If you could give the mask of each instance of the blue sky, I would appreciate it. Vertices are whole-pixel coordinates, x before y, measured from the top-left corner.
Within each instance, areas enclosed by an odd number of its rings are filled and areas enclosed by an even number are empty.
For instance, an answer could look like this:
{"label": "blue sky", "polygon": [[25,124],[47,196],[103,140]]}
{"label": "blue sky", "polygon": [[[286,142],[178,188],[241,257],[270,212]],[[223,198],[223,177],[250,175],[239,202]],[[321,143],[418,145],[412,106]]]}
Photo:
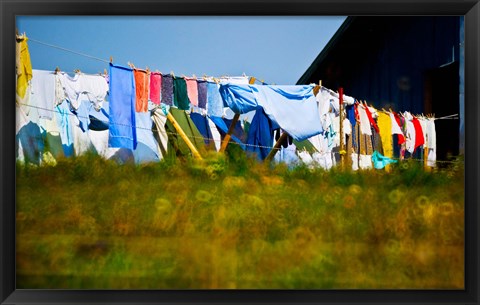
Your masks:
{"label": "blue sky", "polygon": [[277,16],[267,17],[231,16],[227,17],[175,16],[128,17],[124,16],[19,16],[16,21],[19,32],[24,33],[30,38],[29,47],[33,69],[53,70],[58,66],[62,71],[71,72],[77,68],[86,73],[99,73],[108,68],[108,63],[74,54],[37,43],[36,40],[93,56],[108,61],[111,55],[115,64],[126,66],[129,61],[139,68],[148,68],[166,73],[172,71],[177,75],[217,76],[226,75],[234,76],[244,74],[262,79],[267,83],[284,84],[294,84],[311,64],[346,18],[341,16]]}

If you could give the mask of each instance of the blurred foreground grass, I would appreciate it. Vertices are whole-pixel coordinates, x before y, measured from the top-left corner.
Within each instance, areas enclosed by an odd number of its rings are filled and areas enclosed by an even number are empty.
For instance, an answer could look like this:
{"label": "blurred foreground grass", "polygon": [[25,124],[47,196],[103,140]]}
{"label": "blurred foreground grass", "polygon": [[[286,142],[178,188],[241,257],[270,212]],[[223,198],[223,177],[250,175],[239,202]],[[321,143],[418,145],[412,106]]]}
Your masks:
{"label": "blurred foreground grass", "polygon": [[211,155],[202,162],[172,160],[148,165],[118,164],[90,155],[59,161],[56,166],[34,167],[17,164],[17,288],[120,289],[242,288],[275,289],[325,289],[348,288],[371,289],[464,289],[464,191],[463,164],[459,162],[445,169],[427,173],[416,163],[404,162],[389,173],[379,170],[361,172],[312,170],[301,166],[290,169],[284,165],[268,166],[246,158],[229,158],[219,155]]}

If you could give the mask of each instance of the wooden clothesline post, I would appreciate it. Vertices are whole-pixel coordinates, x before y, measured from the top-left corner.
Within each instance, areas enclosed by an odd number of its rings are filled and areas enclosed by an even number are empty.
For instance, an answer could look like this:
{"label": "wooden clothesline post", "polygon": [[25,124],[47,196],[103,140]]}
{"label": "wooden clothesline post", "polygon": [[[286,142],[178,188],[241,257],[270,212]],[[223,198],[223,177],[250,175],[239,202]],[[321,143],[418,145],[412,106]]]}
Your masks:
{"label": "wooden clothesline post", "polygon": [[240,114],[235,114],[228,130],[228,131],[223,140],[219,152],[224,152],[231,138],[231,134],[232,134],[235,128],[235,126],[240,116]]}
{"label": "wooden clothesline post", "polygon": [[192,152],[195,158],[202,160],[202,158],[200,154],[196,148],[185,133],[181,127],[175,119],[171,114],[169,111],[166,115],[167,115],[167,119],[172,123],[175,128]]}
{"label": "wooden clothesline post", "polygon": [[277,152],[280,148],[281,144],[287,139],[288,135],[288,133],[284,131],[268,155],[264,160],[268,162],[271,161]]}
{"label": "wooden clothesline post", "polygon": [[340,118],[339,116],[340,122],[340,156],[342,169],[344,166],[344,159],[345,161],[344,154],[344,150],[345,152],[344,146],[343,127],[343,106],[343,89],[341,86],[338,90],[339,98],[339,106]]}

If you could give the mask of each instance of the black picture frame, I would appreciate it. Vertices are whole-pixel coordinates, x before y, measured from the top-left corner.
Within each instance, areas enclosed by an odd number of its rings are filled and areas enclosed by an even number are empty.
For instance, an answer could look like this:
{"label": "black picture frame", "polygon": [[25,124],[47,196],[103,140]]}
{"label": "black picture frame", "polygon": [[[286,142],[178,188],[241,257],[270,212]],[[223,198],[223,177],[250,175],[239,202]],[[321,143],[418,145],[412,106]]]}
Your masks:
{"label": "black picture frame", "polygon": [[[479,199],[478,185],[479,171],[479,146],[480,115],[478,105],[480,101],[479,61],[480,47],[480,5],[478,0],[387,0],[336,0],[287,0],[235,0],[231,1],[213,0],[126,0],[105,0],[101,1],[81,0],[0,0],[1,24],[1,42],[0,55],[1,59],[0,80],[1,84],[0,117],[1,142],[0,157],[1,193],[0,258],[0,304],[214,304],[359,304],[433,304],[437,303],[454,304],[479,304],[479,275],[478,252],[479,244],[478,223],[480,216],[478,207]],[[315,15],[465,15],[465,164],[465,290],[167,290],[142,291],[138,290],[15,290],[15,149],[14,145],[15,125],[14,87],[15,63],[15,19],[17,15],[248,15],[294,15],[298,16]]]}

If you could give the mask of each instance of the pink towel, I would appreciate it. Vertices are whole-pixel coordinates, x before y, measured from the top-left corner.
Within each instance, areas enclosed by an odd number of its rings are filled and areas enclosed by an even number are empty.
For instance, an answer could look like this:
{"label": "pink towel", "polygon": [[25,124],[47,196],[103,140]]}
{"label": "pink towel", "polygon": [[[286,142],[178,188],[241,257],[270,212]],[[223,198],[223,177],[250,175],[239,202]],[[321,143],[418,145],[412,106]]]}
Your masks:
{"label": "pink towel", "polygon": [[194,78],[189,78],[185,77],[186,82],[187,86],[187,94],[191,104],[194,106],[198,106],[198,95],[197,80]]}
{"label": "pink towel", "polygon": [[150,100],[155,104],[159,105],[160,103],[160,96],[161,84],[162,80],[161,73],[157,72],[152,72],[150,75]]}

